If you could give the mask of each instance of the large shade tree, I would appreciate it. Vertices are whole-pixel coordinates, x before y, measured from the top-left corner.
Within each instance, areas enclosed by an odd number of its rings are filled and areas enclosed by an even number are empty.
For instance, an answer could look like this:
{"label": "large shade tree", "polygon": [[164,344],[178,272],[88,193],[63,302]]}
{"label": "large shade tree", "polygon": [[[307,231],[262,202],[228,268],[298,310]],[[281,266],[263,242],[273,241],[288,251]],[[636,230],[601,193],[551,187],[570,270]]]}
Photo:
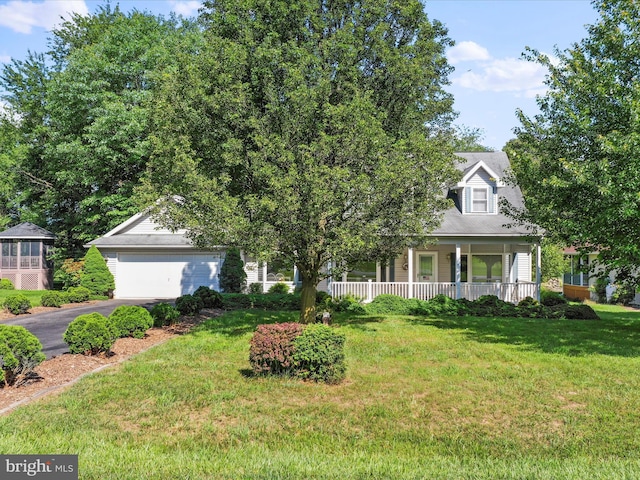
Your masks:
{"label": "large shade tree", "polygon": [[16,198],[20,200],[18,212],[19,220],[35,220],[57,234],[57,245],[71,254],[75,250],[82,250],[82,244],[104,233],[137,211],[133,198],[133,190],[146,166],[150,154],[149,133],[149,102],[160,70],[170,67],[176,51],[200,32],[194,25],[137,11],[126,14],[107,5],[93,15],[74,15],[51,32],[48,53],[30,53],[25,60],[14,60],[3,68],[0,74],[0,85],[7,92],[4,96],[8,112],[1,121],[0,131],[12,131],[12,160],[10,164],[0,164],[3,174],[13,174]]}
{"label": "large shade tree", "polygon": [[537,99],[541,113],[531,118],[519,112],[521,126],[516,130],[517,138],[509,143],[507,148],[516,178],[525,195],[526,209],[510,211],[515,217],[538,225],[564,244],[600,251],[601,265],[617,271],[619,276],[634,280],[640,264],[640,104],[640,4],[631,0],[598,0],[593,3],[600,13],[598,22],[588,27],[588,36],[565,51],[556,51],[557,61],[536,51],[529,51],[529,58],[548,68],[547,93]]}
{"label": "large shade tree", "polygon": [[206,35],[203,44],[183,53],[156,100],[154,155],[147,178],[147,199],[165,198],[154,206],[156,214],[167,226],[186,227],[198,245],[235,245],[265,261],[276,257],[297,267],[302,284],[302,321],[314,320],[316,286],[322,278],[363,260],[387,259],[409,242],[418,242],[437,225],[446,202],[443,192],[455,170],[449,135],[453,100],[443,89],[450,71],[443,52],[451,43],[442,24],[428,19],[419,1],[368,0],[363,2],[312,0],[277,2],[261,0],[221,0],[205,2],[200,19]]}

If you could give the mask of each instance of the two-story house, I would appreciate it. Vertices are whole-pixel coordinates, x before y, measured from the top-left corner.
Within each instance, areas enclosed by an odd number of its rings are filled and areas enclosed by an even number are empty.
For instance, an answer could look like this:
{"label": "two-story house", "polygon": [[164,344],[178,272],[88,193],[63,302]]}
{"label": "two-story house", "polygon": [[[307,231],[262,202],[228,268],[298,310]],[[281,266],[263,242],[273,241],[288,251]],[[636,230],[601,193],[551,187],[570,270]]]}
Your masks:
{"label": "two-story house", "polygon": [[369,300],[380,294],[394,294],[409,298],[429,299],[438,294],[444,294],[453,298],[475,299],[484,294],[494,294],[507,301],[516,302],[528,296],[539,297],[539,276],[532,282],[532,257],[537,254],[538,260],[534,265],[540,265],[539,238],[532,238],[529,230],[523,226],[512,225],[514,221],[500,212],[500,202],[503,198],[516,207],[524,206],[520,188],[505,184],[502,180],[510,165],[507,155],[503,152],[457,153],[465,161],[460,164],[462,179],[448,191],[453,205],[445,214],[439,228],[433,232],[431,244],[406,249],[396,258],[384,265],[376,264],[375,279],[372,271],[366,281],[349,281],[348,274],[338,281],[329,282],[332,295],[354,294]]}

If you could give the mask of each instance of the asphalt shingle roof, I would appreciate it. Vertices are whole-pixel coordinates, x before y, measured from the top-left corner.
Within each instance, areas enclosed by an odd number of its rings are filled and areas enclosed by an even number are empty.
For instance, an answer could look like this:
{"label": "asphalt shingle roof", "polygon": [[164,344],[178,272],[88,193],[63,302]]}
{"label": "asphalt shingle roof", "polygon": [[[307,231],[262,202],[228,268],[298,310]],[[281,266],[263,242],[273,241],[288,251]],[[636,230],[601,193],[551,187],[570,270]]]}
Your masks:
{"label": "asphalt shingle roof", "polygon": [[[525,236],[531,232],[524,225],[515,225],[514,221],[500,212],[496,214],[485,214],[463,215],[458,201],[456,205],[445,212],[440,227],[433,232],[434,237],[461,236],[504,237],[512,237]],[[509,159],[504,152],[472,152],[455,154],[463,159],[458,168],[464,172],[469,172],[480,160],[497,175],[503,178],[510,167]],[[500,199],[504,198],[515,207],[523,207],[523,197],[519,188],[509,185],[498,188],[498,194]],[[508,229],[507,225],[512,225]]]}
{"label": "asphalt shingle roof", "polygon": [[24,222],[0,233],[0,238],[11,239],[55,239],[55,235],[51,232],[32,223],[28,222]]}

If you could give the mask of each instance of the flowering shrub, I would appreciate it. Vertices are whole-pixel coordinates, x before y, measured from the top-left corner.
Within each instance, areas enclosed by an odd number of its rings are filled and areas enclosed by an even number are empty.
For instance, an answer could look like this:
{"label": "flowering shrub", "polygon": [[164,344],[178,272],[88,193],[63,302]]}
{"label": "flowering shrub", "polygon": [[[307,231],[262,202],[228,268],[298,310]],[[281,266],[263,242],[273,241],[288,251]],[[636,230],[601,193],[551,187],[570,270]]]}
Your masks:
{"label": "flowering shrub", "polygon": [[304,325],[297,323],[291,322],[289,323],[271,324],[259,325],[250,342],[250,349],[249,360],[253,372],[257,375],[275,374],[276,375],[287,375],[293,373],[293,364],[294,340],[304,331]]}

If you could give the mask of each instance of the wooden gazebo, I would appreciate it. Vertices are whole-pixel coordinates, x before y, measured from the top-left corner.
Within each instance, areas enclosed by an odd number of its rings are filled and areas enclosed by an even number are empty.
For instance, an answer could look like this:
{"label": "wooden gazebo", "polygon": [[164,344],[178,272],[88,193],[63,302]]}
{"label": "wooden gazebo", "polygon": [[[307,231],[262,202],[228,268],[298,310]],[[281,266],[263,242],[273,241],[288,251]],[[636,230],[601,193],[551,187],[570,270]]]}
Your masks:
{"label": "wooden gazebo", "polygon": [[9,279],[14,285],[16,289],[27,290],[41,290],[53,288],[53,263],[47,259],[49,252],[53,245],[55,238],[54,234],[38,226],[28,222],[24,222],[0,233],[0,278]]}

